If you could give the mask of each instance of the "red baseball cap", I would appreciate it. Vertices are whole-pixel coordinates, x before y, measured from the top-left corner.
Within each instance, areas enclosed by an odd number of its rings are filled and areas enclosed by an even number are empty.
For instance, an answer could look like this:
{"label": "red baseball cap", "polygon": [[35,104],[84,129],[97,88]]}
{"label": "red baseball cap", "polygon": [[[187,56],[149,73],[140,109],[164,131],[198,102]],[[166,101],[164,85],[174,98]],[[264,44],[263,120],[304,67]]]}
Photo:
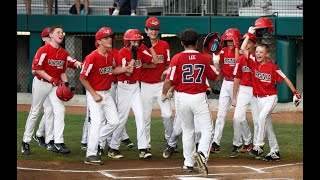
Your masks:
{"label": "red baseball cap", "polygon": [[112,29],[108,27],[104,27],[100,28],[98,32],[95,34],[96,44],[95,43],[96,47],[98,47],[97,40],[99,40],[106,37],[111,36],[109,37],[114,38],[114,33]]}
{"label": "red baseball cap", "polygon": [[43,29],[42,34],[41,32],[41,37],[49,37],[50,29],[48,26],[47,28]]}
{"label": "red baseball cap", "polygon": [[159,30],[160,28],[160,21],[155,17],[151,17],[149,18],[148,18],[145,24],[145,27],[153,30]]}

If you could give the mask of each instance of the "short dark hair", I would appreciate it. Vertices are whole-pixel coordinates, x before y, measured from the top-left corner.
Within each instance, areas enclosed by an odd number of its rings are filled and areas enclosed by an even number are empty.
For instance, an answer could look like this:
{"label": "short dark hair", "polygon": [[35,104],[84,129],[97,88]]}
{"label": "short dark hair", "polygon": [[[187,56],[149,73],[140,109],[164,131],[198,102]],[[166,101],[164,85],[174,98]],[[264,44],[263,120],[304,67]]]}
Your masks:
{"label": "short dark hair", "polygon": [[180,39],[184,45],[185,46],[190,46],[188,45],[196,46],[196,44],[198,40],[198,35],[196,31],[192,29],[188,29],[184,30],[184,31],[180,33]]}

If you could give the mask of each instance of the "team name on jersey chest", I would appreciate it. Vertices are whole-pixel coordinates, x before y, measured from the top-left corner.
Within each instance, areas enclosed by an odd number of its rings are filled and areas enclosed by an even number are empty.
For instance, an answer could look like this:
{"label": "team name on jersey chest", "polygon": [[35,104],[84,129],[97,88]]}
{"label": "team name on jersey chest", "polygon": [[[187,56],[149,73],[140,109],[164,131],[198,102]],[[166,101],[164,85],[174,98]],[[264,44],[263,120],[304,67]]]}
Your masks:
{"label": "team name on jersey chest", "polygon": [[112,66],[108,66],[110,67],[104,67],[99,69],[100,74],[105,74],[113,72],[112,71]]}
{"label": "team name on jersey chest", "polygon": [[61,60],[57,60],[51,59],[49,61],[48,59],[48,64],[52,66],[61,67],[63,67],[65,61]]}
{"label": "team name on jersey chest", "polygon": [[235,58],[224,58],[224,64],[236,65],[235,64],[236,61]]}
{"label": "team name on jersey chest", "polygon": [[162,55],[157,55],[159,62],[160,63],[164,62],[164,56]]}
{"label": "team name on jersey chest", "polygon": [[137,60],[135,60],[134,63],[134,67],[140,67],[141,65],[141,60],[139,59]]}
{"label": "team name on jersey chest", "polygon": [[251,72],[251,69],[247,66],[242,66],[242,72]]}
{"label": "team name on jersey chest", "polygon": [[255,71],[255,77],[259,79],[261,80],[259,81],[266,82],[271,82],[271,74],[263,73],[261,73],[256,70]]}

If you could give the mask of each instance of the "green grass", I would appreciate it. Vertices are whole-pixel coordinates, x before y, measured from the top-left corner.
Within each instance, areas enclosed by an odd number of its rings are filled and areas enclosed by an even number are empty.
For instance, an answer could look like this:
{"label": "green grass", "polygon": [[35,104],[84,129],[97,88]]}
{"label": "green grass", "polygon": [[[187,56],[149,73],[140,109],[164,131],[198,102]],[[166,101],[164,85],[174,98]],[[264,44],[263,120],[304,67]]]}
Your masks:
{"label": "green grass", "polygon": [[[21,155],[20,150],[20,145],[24,131],[25,123],[28,113],[26,112],[17,112],[17,160],[38,160],[45,161],[68,162],[83,162],[86,152],[80,149],[80,142],[81,140],[84,115],[71,115],[67,114],[65,118],[65,122],[64,139],[65,143],[71,151],[71,153],[66,155],[49,151],[39,146],[33,139],[30,143],[31,155]],[[303,156],[303,128],[302,124],[292,124],[274,123],[273,126],[280,148],[281,158],[284,160],[302,160]],[[161,159],[165,160],[162,156],[162,154],[165,144],[162,121],[160,117],[153,117],[151,125],[151,142],[153,159]],[[221,152],[218,154],[211,154],[210,157],[217,158],[229,158],[230,149],[231,151],[233,134],[232,121],[227,120],[225,124],[223,135],[221,141]],[[122,155],[125,157],[121,160],[132,159],[138,159],[138,150],[135,145],[131,150],[122,144],[120,148]],[[129,136],[136,146],[136,143],[136,129],[134,117],[130,116],[128,120],[126,128]],[[171,158],[183,159],[181,137],[180,135],[179,148],[179,153],[174,154]],[[239,159],[246,158],[250,158],[248,154],[240,154],[237,158]],[[266,138],[265,153],[269,152],[268,140]],[[103,154],[102,160],[114,160]],[[39,119],[34,130],[38,130]],[[253,130],[252,122],[250,122],[251,129]]]}

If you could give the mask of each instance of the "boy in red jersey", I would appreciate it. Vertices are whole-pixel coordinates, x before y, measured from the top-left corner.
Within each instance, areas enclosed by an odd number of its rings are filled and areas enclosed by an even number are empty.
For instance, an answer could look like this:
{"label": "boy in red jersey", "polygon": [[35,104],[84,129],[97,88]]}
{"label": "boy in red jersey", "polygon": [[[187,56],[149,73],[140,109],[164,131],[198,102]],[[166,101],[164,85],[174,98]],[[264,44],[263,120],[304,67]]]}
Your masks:
{"label": "boy in red jersey", "polygon": [[40,113],[41,108],[46,98],[48,97],[53,108],[53,118],[51,122],[45,122],[49,124],[54,124],[54,139],[53,150],[60,153],[67,154],[71,152],[64,143],[63,133],[65,122],[64,124],[65,109],[64,102],[59,99],[56,94],[57,85],[62,81],[68,85],[68,78],[66,74],[66,69],[68,65],[68,60],[73,60],[65,49],[60,46],[64,38],[64,34],[63,29],[61,25],[55,25],[50,28],[49,35],[51,39],[49,43],[43,46],[38,49],[33,60],[32,70],[35,70],[32,89],[32,102],[31,109],[28,116],[25,127],[25,131],[23,136],[23,140],[21,144],[21,153],[24,155],[30,155],[30,143],[36,122]]}
{"label": "boy in red jersey", "polygon": [[[161,111],[161,116],[163,120],[164,134],[164,138],[168,141],[172,133],[173,123],[172,112],[171,105],[169,101],[162,102],[161,98],[163,82],[161,79],[161,76],[168,67],[170,62],[170,53],[169,44],[165,41],[161,40],[157,38],[159,33],[160,26],[160,22],[156,17],[151,17],[146,20],[145,27],[145,31],[150,38],[152,46],[156,53],[158,57],[159,61],[157,65],[150,63],[142,63],[141,82],[141,93],[143,94],[142,99],[144,115],[146,127],[146,133],[148,145],[148,148],[151,148],[151,143],[150,145],[151,138],[150,134],[151,118],[152,111],[154,102],[157,102]],[[148,51],[143,53],[150,53],[147,47],[143,43],[142,48],[144,48]]]}
{"label": "boy in red jersey", "polygon": [[[102,165],[103,163],[98,156],[98,143],[99,139],[106,139],[108,135],[112,134],[119,124],[119,119],[115,103],[110,93],[111,83],[111,74],[130,73],[133,69],[132,66],[122,67],[113,67],[113,53],[109,50],[112,46],[112,37],[110,37],[110,33],[111,29],[107,27],[102,27],[95,35],[97,49],[93,51],[86,57],[81,71],[79,80],[86,89],[87,103],[90,114],[90,123],[88,133],[88,142],[86,156],[84,162],[87,164]],[[105,134],[105,137],[101,138],[100,135],[101,124],[106,120],[107,118],[107,130]]]}
{"label": "boy in red jersey", "polygon": [[[114,131],[112,137],[108,152],[108,156],[114,158],[123,158],[119,150],[121,142],[122,131],[123,131],[129,116],[130,108],[133,110],[135,117],[137,132],[137,144],[139,151],[139,158],[143,159],[153,157],[150,151],[148,148],[148,144],[145,130],[145,126],[143,114],[143,107],[141,99],[141,93],[139,81],[140,80],[141,70],[142,63],[151,63],[157,65],[158,61],[158,58],[156,53],[152,46],[149,36],[143,37],[138,29],[128,29],[124,34],[123,38],[124,42],[124,47],[119,50],[118,55],[117,66],[122,67],[133,66],[133,73],[118,74],[117,100],[117,104],[120,121],[119,127]],[[151,54],[147,53],[146,52],[145,48],[141,47],[141,43],[144,43],[150,51]]]}
{"label": "boy in red jersey", "polygon": [[[222,39],[225,43],[225,47],[223,47],[220,53],[221,72],[224,78],[222,84],[219,97],[219,107],[215,124],[214,135],[212,146],[210,152],[213,153],[220,153],[220,143],[225,123],[225,119],[228,111],[232,104],[233,90],[234,77],[233,72],[236,64],[236,60],[239,56],[239,52],[240,48],[239,41],[241,37],[240,31],[236,28],[228,28],[222,36]],[[213,59],[216,59],[216,56],[213,52]]]}
{"label": "boy in red jersey", "polygon": [[249,35],[255,33],[255,27],[250,27],[247,35],[241,47],[243,53],[247,59],[248,66],[252,70],[253,74],[253,95],[257,98],[258,114],[258,126],[257,139],[256,143],[250,153],[255,156],[257,160],[262,157],[263,153],[264,139],[267,132],[269,135],[268,137],[269,141],[270,151],[263,159],[266,161],[280,161],[280,155],[279,148],[273,128],[271,118],[271,114],[278,101],[278,92],[276,88],[276,83],[279,83],[284,80],[288,86],[292,91],[294,96],[294,102],[296,107],[301,99],[301,95],[297,91],[292,83],[281,70],[278,66],[271,61],[267,59],[270,54],[269,50],[269,46],[265,44],[259,44],[256,48],[255,54],[252,54],[245,48],[247,44],[249,39]]}
{"label": "boy in red jersey", "polygon": [[[189,172],[193,171],[194,163],[197,163],[200,173],[204,176],[208,176],[207,161],[209,157],[211,142],[212,144],[213,124],[206,93],[207,88],[206,79],[216,80],[220,80],[219,71],[220,69],[218,64],[213,65],[210,59],[197,51],[196,50],[196,45],[198,40],[198,36],[197,32],[191,29],[185,29],[180,35],[181,44],[185,50],[172,58],[165,81],[163,86],[162,95],[163,96],[162,100],[166,100],[168,91],[171,86],[174,85],[175,93],[176,112],[177,118],[181,118],[183,153],[185,159],[183,169]],[[198,147],[198,151],[196,151],[195,140],[195,124],[199,125],[196,128],[201,134]]]}

